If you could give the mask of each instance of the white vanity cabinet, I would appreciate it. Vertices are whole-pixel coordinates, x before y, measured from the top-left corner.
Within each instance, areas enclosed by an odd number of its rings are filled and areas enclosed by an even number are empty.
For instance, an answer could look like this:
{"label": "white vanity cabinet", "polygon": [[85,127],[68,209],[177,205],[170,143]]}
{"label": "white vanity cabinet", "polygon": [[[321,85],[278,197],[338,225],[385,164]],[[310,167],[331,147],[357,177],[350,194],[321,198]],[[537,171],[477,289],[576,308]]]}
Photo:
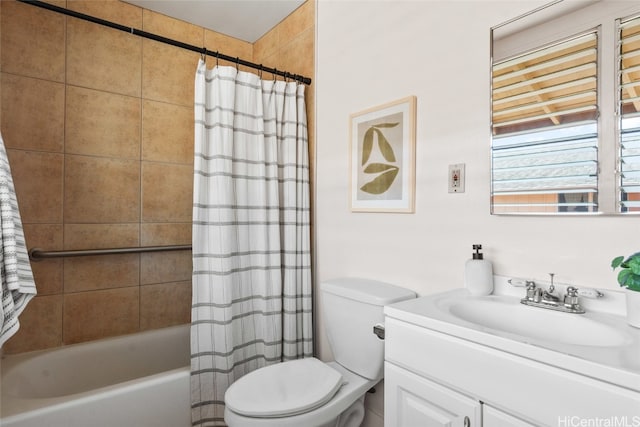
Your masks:
{"label": "white vanity cabinet", "polygon": [[570,422],[592,422],[596,420],[608,420],[612,422],[640,423],[640,394],[634,385],[637,377],[632,375],[632,388],[619,386],[606,378],[595,378],[578,370],[564,369],[549,363],[549,351],[528,344],[523,347],[528,353],[518,354],[519,346],[509,347],[509,342],[462,328],[449,329],[444,323],[422,318],[420,301],[414,301],[385,308],[385,425],[392,427],[453,426],[518,427],[571,425]]}
{"label": "white vanity cabinet", "polygon": [[479,402],[408,371],[389,362],[385,362],[385,426],[406,427],[428,426],[433,427],[457,426],[461,427],[480,426],[481,414],[481,406]]}
{"label": "white vanity cabinet", "polygon": [[[397,347],[407,351],[412,344],[415,350],[422,348],[418,334],[423,333],[425,340],[430,341],[429,335],[434,332],[426,330],[422,331],[414,325],[406,324],[392,320],[386,322],[391,327],[386,334],[387,357],[385,363],[385,425],[397,427],[449,427],[533,427],[534,425],[481,402],[479,398],[462,393],[430,379],[432,375],[439,380],[444,379],[436,372],[429,376],[429,369],[431,352],[423,353],[424,357],[418,362],[412,357],[398,356]],[[459,367],[462,375],[474,375],[468,370],[480,368],[471,363]]]}
{"label": "white vanity cabinet", "polygon": [[385,425],[397,427],[459,427],[533,427],[535,426],[472,398],[436,383],[386,361],[385,366]]}

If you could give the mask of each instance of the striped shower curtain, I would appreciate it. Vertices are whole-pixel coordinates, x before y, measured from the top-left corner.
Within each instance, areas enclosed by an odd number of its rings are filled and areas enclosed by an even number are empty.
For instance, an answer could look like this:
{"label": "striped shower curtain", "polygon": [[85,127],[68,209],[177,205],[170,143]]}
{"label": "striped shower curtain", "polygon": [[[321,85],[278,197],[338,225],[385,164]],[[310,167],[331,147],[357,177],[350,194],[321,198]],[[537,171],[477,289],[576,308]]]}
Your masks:
{"label": "striped shower curtain", "polygon": [[208,71],[202,59],[198,65],[195,83],[195,139],[193,229],[193,293],[191,337],[191,380],[192,424],[196,426],[223,426],[224,393],[231,383],[252,370],[286,360],[312,356],[312,315],[310,250],[309,168],[304,86],[293,82],[263,80],[257,75],[220,66]]}

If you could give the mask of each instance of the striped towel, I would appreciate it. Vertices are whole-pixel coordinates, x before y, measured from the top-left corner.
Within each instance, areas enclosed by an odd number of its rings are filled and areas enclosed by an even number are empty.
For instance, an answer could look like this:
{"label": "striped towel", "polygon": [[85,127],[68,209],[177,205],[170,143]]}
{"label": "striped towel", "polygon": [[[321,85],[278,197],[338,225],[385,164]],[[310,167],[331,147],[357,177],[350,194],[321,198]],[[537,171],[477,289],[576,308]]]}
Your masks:
{"label": "striped towel", "polygon": [[18,316],[22,313],[27,304],[36,294],[36,288],[28,256],[16,195],[6,151],[1,134],[0,137],[0,270],[1,282],[0,286],[1,294],[0,327],[0,348],[19,328]]}

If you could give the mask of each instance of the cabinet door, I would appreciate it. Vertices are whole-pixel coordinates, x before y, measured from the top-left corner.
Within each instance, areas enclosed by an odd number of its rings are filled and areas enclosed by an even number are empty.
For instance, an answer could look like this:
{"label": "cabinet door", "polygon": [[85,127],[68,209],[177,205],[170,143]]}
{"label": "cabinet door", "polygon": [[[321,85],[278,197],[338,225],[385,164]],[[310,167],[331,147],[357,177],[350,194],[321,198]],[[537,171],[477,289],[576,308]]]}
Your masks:
{"label": "cabinet door", "polygon": [[385,362],[385,425],[397,427],[437,427],[441,426],[454,427],[481,427],[481,406],[479,402],[438,384],[412,373],[389,362]]}
{"label": "cabinet door", "polygon": [[534,427],[536,426],[513,416],[485,404],[483,407],[483,427]]}

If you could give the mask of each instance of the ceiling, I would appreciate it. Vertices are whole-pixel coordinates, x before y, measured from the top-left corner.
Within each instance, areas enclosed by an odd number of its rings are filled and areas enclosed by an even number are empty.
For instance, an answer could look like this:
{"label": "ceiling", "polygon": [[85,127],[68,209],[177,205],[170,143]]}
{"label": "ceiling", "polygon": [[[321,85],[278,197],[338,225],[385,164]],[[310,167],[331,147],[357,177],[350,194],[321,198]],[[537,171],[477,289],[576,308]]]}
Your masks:
{"label": "ceiling", "polygon": [[220,33],[253,43],[266,33],[302,4],[306,0],[125,0],[126,2],[176,18]]}

